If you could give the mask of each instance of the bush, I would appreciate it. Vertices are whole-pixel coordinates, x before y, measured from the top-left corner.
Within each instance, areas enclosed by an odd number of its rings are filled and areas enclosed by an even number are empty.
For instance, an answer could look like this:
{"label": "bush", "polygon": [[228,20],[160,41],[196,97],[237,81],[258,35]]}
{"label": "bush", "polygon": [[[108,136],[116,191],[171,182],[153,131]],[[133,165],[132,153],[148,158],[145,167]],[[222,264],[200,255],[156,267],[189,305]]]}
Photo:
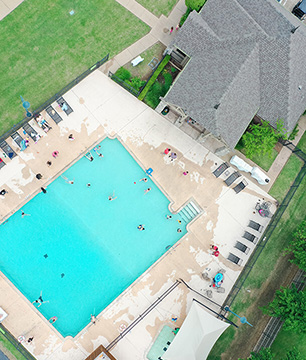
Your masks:
{"label": "bush", "polygon": [[187,8],[187,9],[185,13],[181,18],[179,23],[179,27],[181,27],[184,23],[188,17],[189,15],[192,11],[192,9],[191,8]]}
{"label": "bush", "polygon": [[176,68],[172,66],[171,68],[171,72],[174,73],[175,73],[177,69]]}
{"label": "bush", "polygon": [[202,8],[206,1],[207,0],[185,0],[185,5],[186,3],[187,8],[191,8],[191,10],[197,10],[195,11],[199,12],[201,8]]}
{"label": "bush", "polygon": [[144,100],[149,106],[155,109],[161,100],[159,98],[165,95],[169,89],[172,83],[172,77],[170,73],[164,73],[163,76],[166,84],[162,84],[156,80],[154,84],[152,86],[150,90],[147,94]]}
{"label": "bush", "polygon": [[154,73],[151,77],[142,91],[138,97],[139,100],[143,100],[154,83],[158,76],[162,71],[169,61],[170,59],[170,55],[166,55],[157,68]]}
{"label": "bush", "polygon": [[118,77],[120,79],[124,81],[126,81],[130,79],[131,78],[131,74],[128,70],[123,67],[120,67],[116,72],[114,75]]}
{"label": "bush", "polygon": [[167,88],[167,92],[168,91],[172,83],[172,75],[170,73],[167,73],[163,74],[163,75],[165,82],[165,87]]}
{"label": "bush", "polygon": [[144,81],[137,77],[133,77],[135,78],[132,78],[129,82],[132,87],[138,91],[145,85],[146,81]]}

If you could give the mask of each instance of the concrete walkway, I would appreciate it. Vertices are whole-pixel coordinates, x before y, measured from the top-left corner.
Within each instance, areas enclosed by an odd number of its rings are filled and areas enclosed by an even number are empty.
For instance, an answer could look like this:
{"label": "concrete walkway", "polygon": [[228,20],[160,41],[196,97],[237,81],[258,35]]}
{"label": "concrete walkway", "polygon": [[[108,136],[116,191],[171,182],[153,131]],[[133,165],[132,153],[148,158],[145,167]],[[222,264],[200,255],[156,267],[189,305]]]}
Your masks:
{"label": "concrete walkway", "polygon": [[0,0],[0,20],[1,20],[5,17],[11,12],[24,1],[22,0]]}
{"label": "concrete walkway", "polygon": [[114,57],[101,67],[100,70],[107,75],[109,71],[115,72],[117,69],[133,59],[160,40],[166,46],[168,46],[174,37],[176,30],[174,30],[173,35],[170,35],[169,30],[172,26],[175,28],[183,14],[185,13],[186,9],[185,0],[179,0],[167,18],[163,14],[158,18],[141,5],[135,0],[115,0],[145,23],[151,27],[151,31],[146,35]]}

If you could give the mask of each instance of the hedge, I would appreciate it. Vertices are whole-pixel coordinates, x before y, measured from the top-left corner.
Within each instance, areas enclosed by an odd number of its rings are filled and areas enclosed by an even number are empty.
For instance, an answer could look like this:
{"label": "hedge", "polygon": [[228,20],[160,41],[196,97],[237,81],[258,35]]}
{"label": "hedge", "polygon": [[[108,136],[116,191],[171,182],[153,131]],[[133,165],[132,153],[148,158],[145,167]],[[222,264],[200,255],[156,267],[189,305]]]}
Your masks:
{"label": "hedge", "polygon": [[158,76],[170,60],[170,55],[166,55],[157,68],[154,73],[151,77],[142,91],[138,97],[138,99],[142,101],[151,87],[154,83]]}

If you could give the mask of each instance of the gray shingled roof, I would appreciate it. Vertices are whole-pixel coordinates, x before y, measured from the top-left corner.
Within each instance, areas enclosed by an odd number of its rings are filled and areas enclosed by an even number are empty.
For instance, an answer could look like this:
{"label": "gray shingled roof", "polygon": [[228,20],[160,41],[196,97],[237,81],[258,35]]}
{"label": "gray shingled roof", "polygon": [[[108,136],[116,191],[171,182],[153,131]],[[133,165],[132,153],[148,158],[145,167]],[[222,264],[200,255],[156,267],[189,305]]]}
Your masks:
{"label": "gray shingled roof", "polygon": [[[278,118],[284,119],[286,130],[291,131],[306,107],[306,27],[297,19],[274,0],[208,0],[200,14],[192,12],[172,43],[187,54],[191,59],[166,96],[166,101],[180,106],[194,119],[215,135],[222,137],[230,147],[234,147],[256,113],[274,126]],[[294,33],[290,31],[300,25]],[[218,109],[213,107],[218,104]]]}

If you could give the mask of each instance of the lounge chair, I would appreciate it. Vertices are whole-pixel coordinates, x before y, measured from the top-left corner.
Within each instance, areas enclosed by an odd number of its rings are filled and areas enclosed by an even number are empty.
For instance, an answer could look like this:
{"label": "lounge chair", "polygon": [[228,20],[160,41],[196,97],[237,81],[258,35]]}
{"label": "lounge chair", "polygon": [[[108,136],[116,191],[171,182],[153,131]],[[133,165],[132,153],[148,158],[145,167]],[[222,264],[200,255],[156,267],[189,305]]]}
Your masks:
{"label": "lounge chair", "polygon": [[7,156],[11,159],[13,159],[16,155],[15,151],[11,148],[9,144],[4,140],[0,143],[0,147]]}
{"label": "lounge chair", "polygon": [[229,165],[226,162],[222,163],[214,172],[213,170],[213,174],[218,178],[228,167],[229,169]]}
{"label": "lounge chair", "polygon": [[37,142],[40,138],[40,136],[34,128],[28,123],[26,123],[23,127],[24,132],[30,136],[34,142]]}
{"label": "lounge chair", "polygon": [[257,238],[256,236],[252,234],[247,231],[245,231],[243,236],[242,237],[250,241],[255,244],[256,244],[258,240],[258,236]]}
{"label": "lounge chair", "polygon": [[60,106],[63,111],[68,115],[72,113],[73,111],[73,110],[67,102],[63,97],[61,97],[56,100],[57,102]]}
{"label": "lounge chair", "polygon": [[48,114],[53,120],[56,124],[57,124],[62,121],[62,118],[61,117],[51,105],[46,108],[46,111]]}
{"label": "lounge chair", "polygon": [[4,167],[6,165],[4,161],[3,162],[2,158],[0,158],[0,169]]}
{"label": "lounge chair", "polygon": [[242,180],[238,185],[236,185],[233,189],[236,193],[237,194],[243,190],[248,184],[246,180]]}
{"label": "lounge chair", "polygon": [[250,250],[251,249],[242,243],[241,242],[237,241],[234,247],[241,251],[242,252],[246,254],[248,254]]}
{"label": "lounge chair", "polygon": [[256,222],[252,220],[250,220],[248,226],[249,227],[259,232],[262,232],[263,228],[263,226]]}
{"label": "lounge chair", "polygon": [[237,171],[233,173],[224,181],[228,187],[229,186],[232,185],[234,181],[240,177],[242,175]]}
{"label": "lounge chair", "polygon": [[16,132],[12,134],[11,137],[16,144],[20,149],[23,149],[22,142],[23,141],[25,140],[17,133],[19,132]]}
{"label": "lounge chair", "polygon": [[242,263],[242,259],[241,259],[237,256],[231,253],[229,253],[229,255],[227,259],[235,264],[239,265],[239,267]]}

